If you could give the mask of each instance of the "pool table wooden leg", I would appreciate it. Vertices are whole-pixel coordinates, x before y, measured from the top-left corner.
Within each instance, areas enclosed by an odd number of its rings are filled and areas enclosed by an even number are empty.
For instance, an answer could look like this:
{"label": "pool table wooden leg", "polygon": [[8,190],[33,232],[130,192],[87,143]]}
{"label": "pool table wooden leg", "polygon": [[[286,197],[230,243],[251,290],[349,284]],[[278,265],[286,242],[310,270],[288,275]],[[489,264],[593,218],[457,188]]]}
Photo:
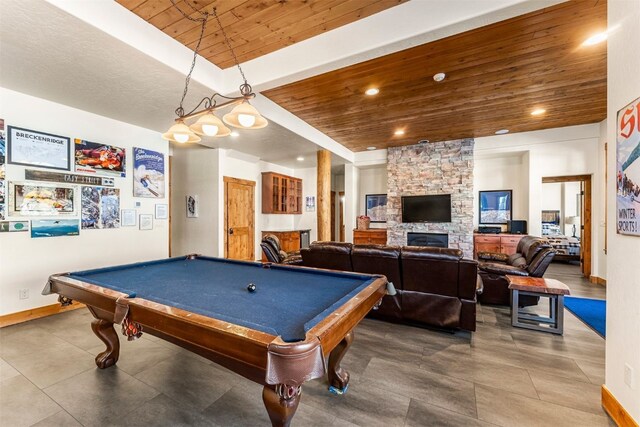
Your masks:
{"label": "pool table wooden leg", "polygon": [[89,310],[95,318],[92,322],[91,326],[93,331],[98,338],[104,342],[106,346],[106,350],[97,355],[95,359],[95,363],[101,370],[109,367],[115,365],[119,357],[120,344],[119,339],[112,322],[101,318],[99,310],[92,307],[88,306]]}
{"label": "pool table wooden leg", "polygon": [[334,349],[330,354],[328,364],[328,377],[330,388],[332,387],[339,395],[345,392],[349,382],[349,373],[340,366],[340,363],[353,341],[354,337],[354,330],[350,331]]}
{"label": "pool table wooden leg", "polygon": [[291,386],[282,384],[276,385],[265,385],[263,389],[263,400],[273,427],[286,427],[290,425],[291,420],[297,409],[299,403],[301,391],[301,386]]}

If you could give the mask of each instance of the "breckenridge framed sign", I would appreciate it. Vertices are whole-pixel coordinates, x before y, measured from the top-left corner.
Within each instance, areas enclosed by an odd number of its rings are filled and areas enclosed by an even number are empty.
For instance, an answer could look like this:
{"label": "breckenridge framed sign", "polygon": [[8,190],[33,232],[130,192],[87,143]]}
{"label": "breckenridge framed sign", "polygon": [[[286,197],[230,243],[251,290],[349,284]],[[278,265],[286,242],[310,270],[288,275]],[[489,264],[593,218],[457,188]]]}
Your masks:
{"label": "breckenridge framed sign", "polygon": [[8,126],[8,136],[7,159],[8,163],[45,168],[63,170],[70,170],[71,163],[70,138],[11,126]]}

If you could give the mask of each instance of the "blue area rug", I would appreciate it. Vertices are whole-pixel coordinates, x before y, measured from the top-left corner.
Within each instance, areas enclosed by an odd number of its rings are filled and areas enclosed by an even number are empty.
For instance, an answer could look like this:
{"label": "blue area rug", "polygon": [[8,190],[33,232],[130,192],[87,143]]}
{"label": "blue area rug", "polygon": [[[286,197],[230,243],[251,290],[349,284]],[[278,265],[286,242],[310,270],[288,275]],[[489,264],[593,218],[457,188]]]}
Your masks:
{"label": "blue area rug", "polygon": [[605,339],[606,327],[606,301],[604,300],[575,297],[566,296],[564,299],[565,308],[571,312],[583,322],[601,336]]}

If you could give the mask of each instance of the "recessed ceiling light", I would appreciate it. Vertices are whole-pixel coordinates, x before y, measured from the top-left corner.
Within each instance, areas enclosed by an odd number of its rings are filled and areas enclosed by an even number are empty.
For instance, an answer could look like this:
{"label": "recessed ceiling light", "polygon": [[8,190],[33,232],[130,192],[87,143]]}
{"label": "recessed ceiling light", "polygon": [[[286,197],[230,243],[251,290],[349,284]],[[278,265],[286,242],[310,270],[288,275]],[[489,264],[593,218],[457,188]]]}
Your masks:
{"label": "recessed ceiling light", "polygon": [[399,136],[406,134],[404,133],[406,132],[402,129],[399,129],[394,132],[394,135]]}
{"label": "recessed ceiling light", "polygon": [[372,146],[368,146],[370,147],[365,148],[370,151],[375,150],[376,150],[376,147]]}
{"label": "recessed ceiling light", "polygon": [[502,129],[495,131],[496,136],[497,135],[501,135],[509,133],[509,130],[507,129]]}
{"label": "recessed ceiling light", "polygon": [[419,140],[418,143],[421,144],[426,144],[430,142],[428,139],[421,139],[423,140]]}
{"label": "recessed ceiling light", "polygon": [[438,73],[433,76],[434,81],[438,82],[442,82],[446,77],[446,74],[441,72],[442,73]]}
{"label": "recessed ceiling light", "polygon": [[373,96],[378,94],[379,93],[379,89],[377,88],[370,88],[365,91],[365,93],[366,95]]}
{"label": "recessed ceiling light", "polygon": [[607,40],[608,35],[606,31],[604,32],[596,33],[585,40],[582,44],[584,46],[592,46],[600,43],[606,40]]}
{"label": "recessed ceiling light", "polygon": [[536,116],[538,116],[543,114],[547,111],[545,109],[541,108],[536,108],[538,109],[534,109],[531,113],[531,115]]}
{"label": "recessed ceiling light", "polygon": [[238,137],[239,135],[239,133],[235,131],[232,131],[230,134],[230,136],[234,137]]}
{"label": "recessed ceiling light", "polygon": [[303,156],[299,156],[295,159],[298,161],[304,161],[304,157]]}

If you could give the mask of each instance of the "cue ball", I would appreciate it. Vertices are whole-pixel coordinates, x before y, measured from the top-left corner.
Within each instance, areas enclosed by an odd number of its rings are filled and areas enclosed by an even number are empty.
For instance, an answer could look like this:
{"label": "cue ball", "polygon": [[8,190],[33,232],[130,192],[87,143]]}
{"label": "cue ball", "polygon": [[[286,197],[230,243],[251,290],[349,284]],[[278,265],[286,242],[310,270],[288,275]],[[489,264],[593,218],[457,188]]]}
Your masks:
{"label": "cue ball", "polygon": [[251,283],[247,286],[247,290],[251,293],[255,292],[256,290],[256,285],[252,283]]}

